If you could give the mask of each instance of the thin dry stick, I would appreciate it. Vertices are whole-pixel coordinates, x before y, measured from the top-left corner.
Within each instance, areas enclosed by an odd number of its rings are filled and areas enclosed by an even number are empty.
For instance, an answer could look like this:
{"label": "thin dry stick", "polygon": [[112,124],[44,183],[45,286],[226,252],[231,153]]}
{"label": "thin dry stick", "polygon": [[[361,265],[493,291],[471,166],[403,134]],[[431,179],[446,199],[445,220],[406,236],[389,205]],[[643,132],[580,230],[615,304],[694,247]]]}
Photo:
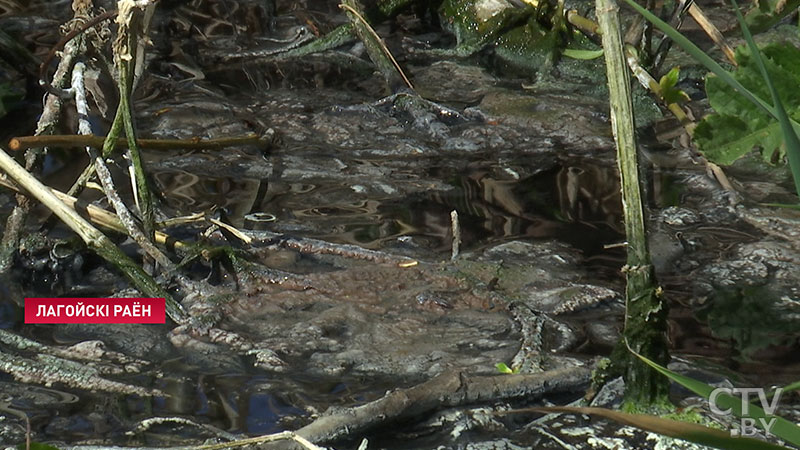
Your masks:
{"label": "thin dry stick", "polygon": [[[138,139],[140,148],[151,150],[214,150],[243,145],[257,145],[265,147],[270,145],[272,136],[268,133],[264,137],[254,134],[242,136],[212,139],[202,139],[198,138],[186,139]],[[44,136],[24,136],[12,138],[9,142],[9,149],[16,151],[27,148],[44,147],[90,147],[102,148],[106,137],[90,135],[48,135]],[[114,148],[128,149],[128,143],[126,138],[118,138]]]}
{"label": "thin dry stick", "polygon": [[451,221],[452,235],[452,239],[451,260],[455,261],[458,257],[460,252],[461,236],[461,232],[460,228],[458,214],[456,209],[450,212]]}
{"label": "thin dry stick", "polygon": [[309,450],[323,450],[325,449],[314,444],[305,438],[290,431],[284,431],[284,432],[268,435],[238,440],[225,443],[213,444],[192,447],[197,450],[220,450],[258,444],[278,441],[283,440],[292,440]]}
{"label": "thin dry stick", "polygon": [[721,167],[709,161],[706,161],[706,165],[708,170],[724,189],[730,192],[737,192],[731,183]]}
{"label": "thin dry stick", "polygon": [[132,433],[142,434],[151,428],[158,425],[170,424],[185,425],[207,431],[220,439],[224,439],[230,441],[235,441],[237,436],[212,425],[211,424],[199,423],[189,419],[181,417],[152,417],[141,421],[140,421]]}
{"label": "thin dry stick", "polygon": [[117,13],[116,9],[101,14],[87,21],[82,25],[72,30],[68,33],[54,46],[51,49],[41,64],[39,70],[39,84],[50,93],[56,95],[61,95],[62,93],[59,89],[51,85],[47,76],[47,70],[52,60],[58,51],[65,47],[67,43],[80,34],[104,21],[114,17]]}
{"label": "thin dry stick", "polygon": [[219,220],[213,218],[208,220],[215,225],[226,230],[242,241],[247,245],[251,245],[254,239],[238,230],[238,229]]}
{"label": "thin dry stick", "polygon": [[721,50],[725,55],[729,62],[735,66],[738,65],[736,61],[734,51],[727,42],[724,37],[718,29],[707,17],[694,1],[688,11],[691,16]]}
{"label": "thin dry stick", "polygon": [[411,89],[415,89],[412,84],[405,74],[400,66],[386,46],[380,37],[369,24],[363,16],[354,8],[347,4],[343,3],[338,6],[350,13],[364,26],[362,27],[356,27],[356,31],[365,30],[369,33],[372,38],[379,46],[382,52],[391,62],[395,69],[401,77],[406,85]]}

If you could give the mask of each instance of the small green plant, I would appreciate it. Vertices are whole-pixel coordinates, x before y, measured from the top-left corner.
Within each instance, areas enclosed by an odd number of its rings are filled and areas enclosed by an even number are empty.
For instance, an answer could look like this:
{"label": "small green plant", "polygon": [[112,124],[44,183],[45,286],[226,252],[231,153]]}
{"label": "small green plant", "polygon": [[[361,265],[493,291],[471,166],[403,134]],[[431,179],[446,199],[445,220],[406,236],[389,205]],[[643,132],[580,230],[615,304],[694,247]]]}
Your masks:
{"label": "small green plant", "polygon": [[757,33],[768,29],[796,10],[800,4],[800,0],[760,0],[755,2],[753,7],[746,15],[747,26],[753,31]]}
{"label": "small green plant", "polygon": [[501,373],[506,374],[514,374],[519,373],[519,368],[515,368],[513,369],[508,366],[505,363],[501,362],[495,365],[496,369]]}
{"label": "small green plant", "polygon": [[679,77],[680,71],[680,67],[673,67],[668,73],[661,77],[659,83],[662,99],[667,106],[673,103],[681,103],[689,100],[688,94],[676,87]]}
{"label": "small green plant", "polygon": [[709,70],[722,82],[729,86],[737,95],[728,95],[729,101],[734,102],[746,100],[765,114],[776,120],[780,127],[782,139],[786,147],[786,153],[794,180],[796,191],[800,198],[800,140],[795,132],[800,129],[800,124],[788,115],[783,106],[780,94],[773,83],[766,65],[739,10],[735,0],[732,0],[742,31],[754,63],[757,68],[761,79],[755,83],[763,82],[771,98],[772,105],[763,100],[760,96],[749,89],[730,72],[724,69],[715,61],[679,32],[632,0],[623,0],[629,5],[671,38],[678,45]]}

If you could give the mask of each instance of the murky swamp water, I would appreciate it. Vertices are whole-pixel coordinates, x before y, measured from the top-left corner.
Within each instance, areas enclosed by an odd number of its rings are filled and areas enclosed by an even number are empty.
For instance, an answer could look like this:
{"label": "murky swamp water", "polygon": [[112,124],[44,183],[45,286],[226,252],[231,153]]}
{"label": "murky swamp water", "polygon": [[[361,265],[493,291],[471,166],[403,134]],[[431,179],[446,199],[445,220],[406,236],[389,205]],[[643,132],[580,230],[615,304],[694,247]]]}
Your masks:
{"label": "murky swamp water", "polygon": [[[21,438],[18,411],[29,415],[36,440],[144,445],[176,445],[208,438],[209,431],[168,422],[128,436],[132,424],[149,417],[188,417],[230,433],[260,434],[298,428],[330,406],[353,406],[381,397],[388,389],[413,385],[449,367],[494,374],[494,364],[517,358],[524,333],[505,307],[514,302],[556,318],[545,327],[547,355],[527,355],[543,368],[582,363],[610,352],[620,327],[623,281],[619,189],[605,103],[594,94],[600,80],[556,71],[530,86],[528,77],[487,70],[484,58],[466,61],[433,61],[410,56],[403,62],[427,99],[458,109],[466,119],[450,121],[431,115],[416,116],[391,105],[369,105],[387,93],[377,75],[322,57],[264,63],[201,66],[203,77],[187,72],[184,61],[158,48],[135,104],[142,136],[179,138],[231,136],[272,128],[280,137],[274,148],[145,154],[167,216],[214,211],[235,227],[360,246],[420,260],[425,266],[410,272],[283,249],[260,253],[259,264],[295,276],[301,290],[236,279],[237,291],[219,306],[219,328],[239,332],[251,345],[276,352],[282,363],[270,366],[221,346],[199,347],[205,342],[172,335],[167,327],[24,326],[12,307],[1,322],[7,328],[45,343],[64,345],[99,339],[109,348],[147,361],[152,365],[141,373],[124,375],[125,381],[162,390],[166,397],[108,396],[67,389],[26,387],[1,374],[9,421],[0,434],[10,443]],[[646,161],[648,203],[653,217],[651,245],[658,273],[671,304],[673,354],[705,363],[710,374],[724,374],[743,384],[786,383],[799,379],[797,325],[798,247],[791,240],[799,218],[757,210],[752,198],[737,206],[705,173],[688,148],[678,148],[654,165]],[[490,422],[447,436],[466,419],[457,411],[446,411],[398,431],[380,430],[369,436],[387,448],[430,448],[507,439],[504,444],[543,447],[556,444],[512,421]],[[16,273],[24,296],[107,295],[125,286],[88,253],[65,262],[69,269],[51,270],[46,254]],[[83,169],[72,152],[53,152],[46,164],[46,177],[56,186],[70,183],[69,173]],[[461,261],[449,264],[452,241],[450,212],[458,211],[463,243]],[[779,198],[784,186],[742,178],[743,191],[759,186],[764,193],[757,201]],[[200,265],[195,274],[225,286],[233,284],[223,268]],[[153,35],[156,42],[180,30],[181,8]],[[672,143],[657,142],[641,133],[651,152],[665,152]],[[195,236],[200,229],[186,226],[175,229],[176,236]],[[285,14],[278,21],[298,21],[297,15]]]}

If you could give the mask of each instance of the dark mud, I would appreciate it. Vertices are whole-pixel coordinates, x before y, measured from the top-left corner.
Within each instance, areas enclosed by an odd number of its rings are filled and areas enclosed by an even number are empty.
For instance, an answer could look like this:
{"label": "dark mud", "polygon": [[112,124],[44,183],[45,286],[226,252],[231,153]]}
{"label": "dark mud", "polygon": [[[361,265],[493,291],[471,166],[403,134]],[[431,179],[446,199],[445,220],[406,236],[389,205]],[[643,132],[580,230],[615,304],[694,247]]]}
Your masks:
{"label": "dark mud", "polygon": [[[3,378],[1,443],[24,441],[23,413],[31,419],[34,440],[65,443],[145,446],[191,444],[226,433],[255,435],[302,427],[328,408],[360,405],[449,370],[488,375],[499,362],[530,372],[592,364],[615,346],[621,327],[624,254],[614,245],[622,242],[619,189],[605,101],[598,93],[602,80],[552,67],[523,79],[497,70],[483,58],[431,60],[412,52],[402,61],[421,95],[459,112],[458,118],[400,108],[395,102],[376,102],[388,93],[354,43],[324,55],[223,64],[202,58],[202,50],[254,46],[288,40],[287,29],[303,25],[307,17],[285,11],[274,18],[276,30],[249,28],[252,40],[231,38],[233,17],[245,22],[268,12],[252,1],[221,9],[227,2],[198,2],[159,11],[150,65],[134,104],[142,137],[213,138],[274,131],[279,139],[274,147],[167,153],[147,152],[146,159],[167,217],[215,210],[263,243],[246,249],[254,267],[196,264],[193,275],[213,282],[213,292],[183,300],[187,309],[204,320],[204,327],[28,326],[20,323],[17,302],[4,301],[0,314],[5,329],[69,352],[58,357],[94,368],[104,377],[158,391],[152,396],[117,393],[109,396],[59,385],[45,391]],[[644,162],[652,217],[651,248],[659,278],[671,303],[673,353],[708,363],[721,374],[733,368],[738,385],[779,384],[797,380],[800,261],[798,213],[756,206],[756,202],[777,201],[786,191],[784,179],[764,181],[733,177],[741,194],[720,189],[689,147],[654,140],[642,129],[649,156]],[[664,445],[645,433],[577,418],[498,418],[493,411],[510,407],[504,403],[438,411],[396,429],[381,429],[367,435],[374,444],[388,448],[562,448],[569,445],[644,449]],[[70,270],[48,268],[55,257],[33,245],[8,283],[10,295],[112,295],[123,284],[88,254],[58,259]],[[381,251],[385,262],[299,251],[281,244],[293,238],[311,238]],[[225,432],[168,423],[131,433],[144,418],[175,416],[207,424]],[[450,262],[452,210],[458,211],[464,252]],[[609,387],[595,402],[599,405],[616,405],[620,388]],[[2,350],[32,360],[36,356],[3,340]],[[52,165],[75,171],[68,153],[52,157]],[[379,29],[402,52],[401,32]],[[558,405],[581,397],[578,392],[546,399]],[[236,243],[218,231],[207,234],[212,243]],[[419,46],[421,31],[398,19]],[[195,237],[200,227],[186,226],[175,233]],[[336,12],[323,7],[316,13],[329,18]],[[197,41],[199,30],[215,39]],[[29,20],[46,20],[32,9]]]}

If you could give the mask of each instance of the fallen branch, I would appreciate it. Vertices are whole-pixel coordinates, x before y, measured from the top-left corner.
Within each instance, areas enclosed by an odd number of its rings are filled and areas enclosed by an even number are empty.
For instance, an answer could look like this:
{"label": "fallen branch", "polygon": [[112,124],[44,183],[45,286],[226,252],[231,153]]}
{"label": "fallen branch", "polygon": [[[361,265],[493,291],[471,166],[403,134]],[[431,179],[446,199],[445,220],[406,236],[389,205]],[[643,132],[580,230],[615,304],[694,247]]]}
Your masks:
{"label": "fallen branch", "polygon": [[325,450],[313,444],[312,442],[293,432],[285,431],[284,432],[268,435],[228,442],[226,443],[212,444],[190,447],[195,450],[219,450],[278,441],[283,440],[291,440],[299,444],[304,448],[308,450]]}
{"label": "fallen branch", "polygon": [[165,395],[162,391],[107,379],[98,369],[81,361],[75,361],[58,355],[59,351],[5,330],[0,330],[0,341],[5,345],[34,355],[27,357],[14,355],[7,351],[0,352],[0,371],[10,374],[17,380],[24,383],[44,385],[51,385],[55,383],[62,383],[68,386],[89,391],[101,391],[110,393],[129,394],[144,396],[161,396]]}
{"label": "fallen branch", "polygon": [[348,436],[352,437],[361,434],[370,428],[390,422],[419,415],[440,408],[500,401],[515,398],[535,399],[550,393],[578,392],[590,382],[591,370],[587,367],[572,367],[534,374],[523,374],[488,376],[470,376],[457,371],[450,371],[443,373],[428,381],[416,386],[391,392],[379,399],[361,406],[336,410],[319,418],[310,424],[298,430],[296,434],[316,443],[331,442]]}

